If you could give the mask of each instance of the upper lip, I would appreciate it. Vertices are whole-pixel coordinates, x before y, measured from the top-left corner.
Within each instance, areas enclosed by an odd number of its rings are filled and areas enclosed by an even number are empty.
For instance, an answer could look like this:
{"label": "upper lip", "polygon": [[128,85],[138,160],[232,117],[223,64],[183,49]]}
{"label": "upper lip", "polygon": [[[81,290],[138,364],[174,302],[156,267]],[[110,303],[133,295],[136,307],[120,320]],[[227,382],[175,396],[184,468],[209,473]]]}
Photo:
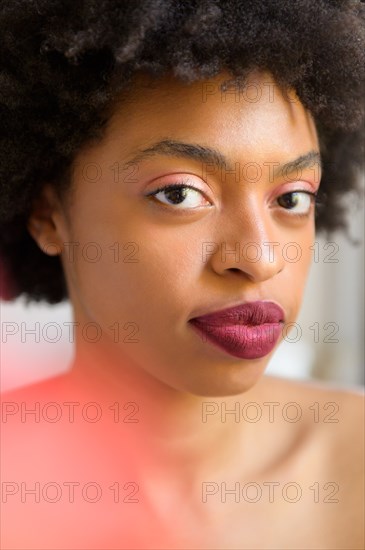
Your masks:
{"label": "upper lip", "polygon": [[239,305],[221,310],[212,312],[191,319],[188,321],[200,322],[214,326],[231,325],[261,325],[267,323],[273,323],[284,322],[285,316],[283,309],[277,303],[270,301],[253,301],[239,304]]}

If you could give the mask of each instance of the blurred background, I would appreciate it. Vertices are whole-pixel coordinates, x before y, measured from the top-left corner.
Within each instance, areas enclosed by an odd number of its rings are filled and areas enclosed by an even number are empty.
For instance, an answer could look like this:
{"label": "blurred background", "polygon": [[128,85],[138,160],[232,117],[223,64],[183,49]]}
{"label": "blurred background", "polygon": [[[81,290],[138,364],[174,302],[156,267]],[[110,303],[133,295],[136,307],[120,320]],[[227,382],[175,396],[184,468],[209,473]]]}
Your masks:
{"label": "blurred background", "polygon": [[[273,356],[266,372],[273,375],[299,379],[320,379],[343,387],[364,386],[364,205],[352,201],[350,214],[349,237],[359,242],[356,246],[343,234],[333,234],[330,239],[317,236],[313,252],[313,261],[300,315],[295,326]],[[46,304],[31,304],[26,306],[23,298],[11,302],[0,301],[1,331],[1,390],[5,391],[49,377],[68,369],[73,356],[73,346],[70,341],[68,323],[72,321],[71,307],[67,302],[54,307]],[[38,342],[37,331],[41,336]]]}

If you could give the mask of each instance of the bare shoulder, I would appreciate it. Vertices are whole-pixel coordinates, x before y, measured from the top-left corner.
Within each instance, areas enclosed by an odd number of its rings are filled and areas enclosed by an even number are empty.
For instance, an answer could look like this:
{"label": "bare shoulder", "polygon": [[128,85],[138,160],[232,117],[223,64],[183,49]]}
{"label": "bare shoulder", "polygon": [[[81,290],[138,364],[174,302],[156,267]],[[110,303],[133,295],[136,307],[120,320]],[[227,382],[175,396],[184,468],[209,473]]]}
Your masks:
{"label": "bare shoulder", "polygon": [[291,431],[293,436],[302,438],[315,453],[318,466],[322,465],[325,470],[344,479],[346,484],[359,482],[363,477],[364,466],[365,430],[365,393],[361,387],[349,387],[345,388],[332,384],[319,381],[299,381],[267,376],[263,386],[265,395],[270,395],[270,401],[280,404],[281,415],[285,420],[286,429]]}
{"label": "bare shoulder", "polygon": [[280,402],[284,401],[288,404],[291,403],[293,407],[297,404],[304,416],[313,419],[315,423],[331,423],[344,425],[348,422],[355,430],[360,427],[358,422],[364,423],[365,399],[365,392],[364,388],[359,386],[345,387],[325,382],[313,380],[302,381],[285,379],[272,376],[266,376],[266,381],[265,385],[270,388],[271,395],[276,397]]}
{"label": "bare shoulder", "polygon": [[68,373],[66,372],[25,385],[23,385],[1,392],[1,401],[7,403],[26,403],[34,401],[37,402],[38,400],[43,401],[47,399],[49,402],[51,399],[58,398],[64,392],[67,387],[68,377]]}
{"label": "bare shoulder", "polygon": [[[357,549],[364,548],[364,535],[365,499],[364,489],[365,439],[365,397],[363,389],[359,387],[344,388],[330,384],[314,381],[294,381],[270,377],[268,384],[271,389],[272,400],[293,404],[292,415],[297,408],[301,420],[294,426],[300,442],[294,463],[297,469],[298,477],[302,479],[303,486],[308,486],[318,491],[315,510],[308,509],[308,515],[312,517],[313,525],[318,520],[325,531],[328,527],[331,537],[331,547]],[[321,527],[318,532],[324,534]]]}

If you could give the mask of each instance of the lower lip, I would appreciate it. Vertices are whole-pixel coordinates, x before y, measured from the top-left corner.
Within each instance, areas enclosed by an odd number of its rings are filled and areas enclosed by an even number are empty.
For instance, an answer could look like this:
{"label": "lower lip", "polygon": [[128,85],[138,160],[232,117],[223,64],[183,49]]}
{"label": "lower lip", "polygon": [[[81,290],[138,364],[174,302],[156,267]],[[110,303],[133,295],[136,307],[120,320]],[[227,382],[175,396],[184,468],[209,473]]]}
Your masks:
{"label": "lower lip", "polygon": [[244,359],[259,359],[269,354],[274,348],[280,336],[282,329],[282,323],[269,323],[255,326],[241,325],[234,325],[214,326],[192,321],[190,323],[200,335],[203,342],[209,341],[228,353],[233,356]]}

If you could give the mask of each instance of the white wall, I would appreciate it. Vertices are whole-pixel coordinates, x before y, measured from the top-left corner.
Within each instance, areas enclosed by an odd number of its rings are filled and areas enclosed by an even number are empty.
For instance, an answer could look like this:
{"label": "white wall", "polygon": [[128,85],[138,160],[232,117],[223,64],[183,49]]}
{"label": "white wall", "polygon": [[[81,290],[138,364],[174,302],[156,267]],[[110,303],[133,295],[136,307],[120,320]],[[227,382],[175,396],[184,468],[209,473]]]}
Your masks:
{"label": "white wall", "polygon": [[[300,315],[297,321],[303,332],[303,337],[297,344],[283,343],[283,348],[273,359],[267,372],[296,377],[301,372],[314,378],[328,380],[345,385],[364,384],[364,220],[364,204],[352,205],[350,218],[349,235],[360,242],[359,246],[353,246],[342,233],[333,235],[328,243],[324,238],[317,238],[318,246],[318,256],[312,265]],[[338,343],[327,341],[338,339]],[[338,327],[337,334],[331,334]],[[299,357],[299,369],[296,365]],[[303,365],[308,361],[307,368]]]}

